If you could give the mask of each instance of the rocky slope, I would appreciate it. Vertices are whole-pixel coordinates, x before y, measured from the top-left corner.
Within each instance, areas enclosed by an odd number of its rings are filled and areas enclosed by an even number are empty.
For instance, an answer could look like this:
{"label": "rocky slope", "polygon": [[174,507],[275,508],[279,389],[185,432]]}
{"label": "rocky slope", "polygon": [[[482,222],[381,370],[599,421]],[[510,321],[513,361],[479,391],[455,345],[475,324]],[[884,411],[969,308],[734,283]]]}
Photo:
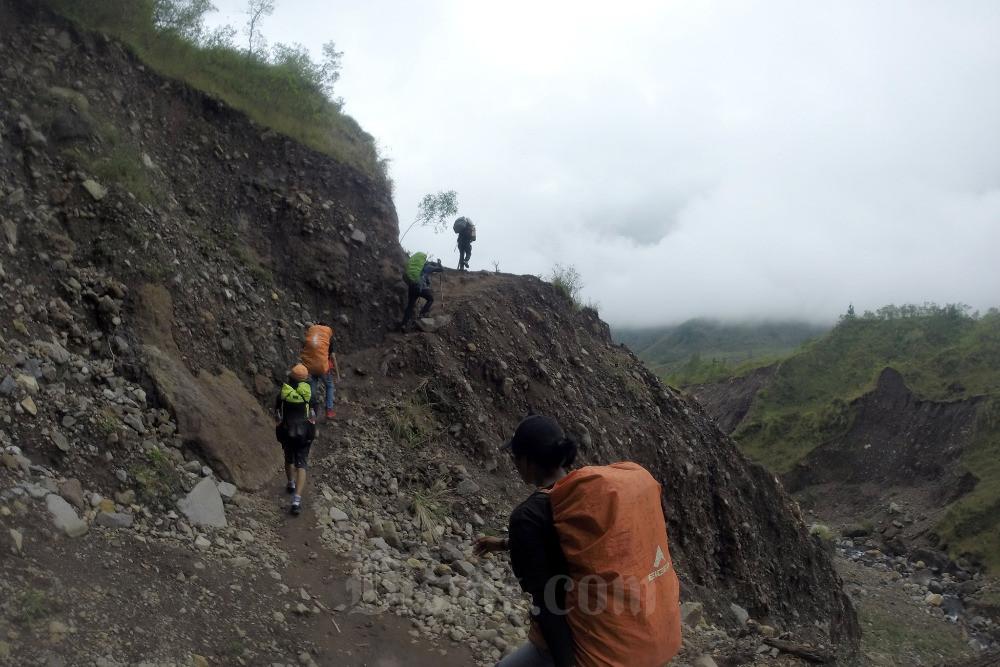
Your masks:
{"label": "rocky slope", "polygon": [[[488,663],[522,640],[527,607],[504,562],[471,557],[475,533],[503,529],[506,513],[525,494],[494,449],[528,409],[555,414],[583,443],[585,464],[630,459],[647,466],[663,484],[665,513],[689,623],[684,655],[710,651],[737,663],[771,637],[849,652],[857,646],[860,627],[830,560],[772,476],[746,460],[698,405],[664,386],[626,350],[613,344],[605,324],[534,277],[447,273],[439,285],[438,315],[409,337],[387,332],[403,307],[398,230],[389,188],[276,135],[180,83],[160,79],[112,40],[78,31],[26,0],[0,4],[0,292],[0,446],[2,630],[0,654],[21,664],[212,663],[449,664]],[[295,521],[287,518],[268,407],[277,378],[295,361],[304,328],[317,320],[333,325],[342,371],[336,420],[321,423],[306,511]]]}
{"label": "rocky slope", "polygon": [[[888,367],[880,375],[874,389],[850,402],[851,423],[845,434],[817,446],[781,476],[782,484],[806,506],[808,519],[828,528],[839,537],[844,556],[886,564],[923,595],[913,595],[913,602],[929,599],[937,606],[935,613],[962,626],[972,649],[996,650],[1000,641],[1000,614],[997,606],[995,578],[986,578],[982,569],[963,557],[953,561],[942,549],[936,530],[949,503],[972,491],[977,481],[962,463],[962,455],[970,445],[982,398],[940,403],[916,398],[906,385],[900,372]],[[740,378],[687,388],[723,428],[732,433],[752,410],[757,393],[766,388],[774,375],[774,367],[767,367]],[[933,568],[933,585],[928,588],[930,570],[915,578],[914,573],[926,567]],[[984,550],[991,548],[984,537]]]}
{"label": "rocky slope", "polygon": [[777,370],[777,363],[772,365],[756,369],[746,375],[721,382],[709,383],[687,387],[686,391],[694,395],[712,417],[715,422],[724,433],[732,434],[739,425],[753,410],[757,394],[771,382]]}

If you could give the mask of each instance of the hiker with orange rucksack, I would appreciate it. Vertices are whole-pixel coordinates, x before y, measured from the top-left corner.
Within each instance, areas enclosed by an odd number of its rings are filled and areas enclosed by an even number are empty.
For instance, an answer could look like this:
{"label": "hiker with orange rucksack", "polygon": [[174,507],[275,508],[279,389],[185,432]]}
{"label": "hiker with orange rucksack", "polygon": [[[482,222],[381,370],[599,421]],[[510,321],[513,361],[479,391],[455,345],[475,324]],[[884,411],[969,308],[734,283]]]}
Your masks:
{"label": "hiker with orange rucksack", "polygon": [[578,448],[553,417],[533,414],[519,423],[512,438],[500,448],[508,453],[522,480],[537,489],[510,514],[508,538],[482,537],[473,546],[477,555],[509,549],[512,568],[523,590],[531,595],[533,603],[529,641],[498,662],[498,667],[605,666],[658,667],[667,663],[680,649],[679,584],[668,551],[666,527],[660,502],[661,487],[646,470],[634,463],[616,463],[609,466],[588,466],[569,473]]}
{"label": "hiker with orange rucksack", "polygon": [[317,395],[318,386],[320,381],[324,382],[326,393],[325,399],[326,409],[326,417],[331,418],[335,416],[333,409],[334,397],[334,386],[333,377],[335,372],[339,376],[339,370],[336,363],[336,355],[330,350],[333,333],[331,327],[321,324],[317,324],[310,327],[306,334],[301,353],[302,364],[308,369],[309,375],[308,382],[312,390],[313,396]]}
{"label": "hiker with orange rucksack", "polygon": [[460,253],[459,270],[467,270],[469,267],[469,260],[471,256],[472,248],[472,244],[476,239],[476,230],[475,226],[469,218],[463,216],[456,219],[453,225],[453,231],[458,234],[457,241],[457,246]]}
{"label": "hiker with orange rucksack", "polygon": [[433,273],[444,271],[440,258],[435,262],[428,262],[426,253],[416,252],[409,258],[403,272],[403,280],[408,284],[408,302],[401,322],[397,327],[400,332],[406,333],[406,326],[413,315],[417,300],[421,298],[425,299],[425,303],[417,317],[425,317],[434,302],[434,296],[430,286],[430,278]]}

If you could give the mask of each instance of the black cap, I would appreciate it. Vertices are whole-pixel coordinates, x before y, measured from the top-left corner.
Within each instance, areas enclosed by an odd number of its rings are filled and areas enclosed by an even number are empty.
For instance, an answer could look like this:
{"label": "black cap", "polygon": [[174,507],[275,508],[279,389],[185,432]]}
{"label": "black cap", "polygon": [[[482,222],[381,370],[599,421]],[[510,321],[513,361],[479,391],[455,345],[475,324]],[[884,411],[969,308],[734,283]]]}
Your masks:
{"label": "black cap", "polygon": [[528,416],[521,421],[516,428],[513,437],[500,447],[501,451],[508,450],[515,446],[518,451],[540,447],[546,447],[566,437],[565,433],[560,425],[554,418],[544,415],[537,414]]}

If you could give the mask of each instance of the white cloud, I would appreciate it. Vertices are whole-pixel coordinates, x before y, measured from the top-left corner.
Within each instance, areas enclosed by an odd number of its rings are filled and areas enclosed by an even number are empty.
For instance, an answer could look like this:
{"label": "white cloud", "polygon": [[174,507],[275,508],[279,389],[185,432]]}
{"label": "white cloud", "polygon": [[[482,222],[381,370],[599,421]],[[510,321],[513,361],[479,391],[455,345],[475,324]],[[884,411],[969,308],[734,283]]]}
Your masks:
{"label": "white cloud", "polygon": [[[832,320],[853,301],[859,311],[895,302],[965,302],[981,309],[996,305],[1000,268],[993,256],[1000,240],[1000,48],[1000,4],[993,2],[651,2],[591,3],[516,0],[500,5],[444,0],[425,2],[285,0],[263,28],[271,43],[298,41],[314,49],[332,39],[345,54],[339,91],[349,112],[386,147],[391,158],[401,228],[409,224],[424,193],[457,189],[462,212],[478,222],[472,267],[545,275],[556,262],[576,264],[586,284],[583,297],[601,302],[603,317],[615,324],[648,324],[700,316],[796,316]],[[414,229],[404,241],[455,262],[453,237]],[[224,15],[243,3],[218,1]]]}

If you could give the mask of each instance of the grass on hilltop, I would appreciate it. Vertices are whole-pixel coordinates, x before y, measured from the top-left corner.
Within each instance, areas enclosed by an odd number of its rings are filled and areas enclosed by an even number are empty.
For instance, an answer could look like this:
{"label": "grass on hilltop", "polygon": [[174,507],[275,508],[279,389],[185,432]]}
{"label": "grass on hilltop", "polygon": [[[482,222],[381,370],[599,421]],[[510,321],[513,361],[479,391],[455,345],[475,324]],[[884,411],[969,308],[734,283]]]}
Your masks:
{"label": "grass on hilltop", "polygon": [[108,34],[130,46],[143,61],[164,76],[181,80],[245,113],[256,122],[327,154],[371,177],[388,180],[386,161],[379,158],[375,140],[367,133],[314,83],[305,76],[295,62],[275,63],[225,45],[199,46],[171,31],[156,29],[153,18],[153,2],[149,0],[42,0],[61,14],[88,29]]}

